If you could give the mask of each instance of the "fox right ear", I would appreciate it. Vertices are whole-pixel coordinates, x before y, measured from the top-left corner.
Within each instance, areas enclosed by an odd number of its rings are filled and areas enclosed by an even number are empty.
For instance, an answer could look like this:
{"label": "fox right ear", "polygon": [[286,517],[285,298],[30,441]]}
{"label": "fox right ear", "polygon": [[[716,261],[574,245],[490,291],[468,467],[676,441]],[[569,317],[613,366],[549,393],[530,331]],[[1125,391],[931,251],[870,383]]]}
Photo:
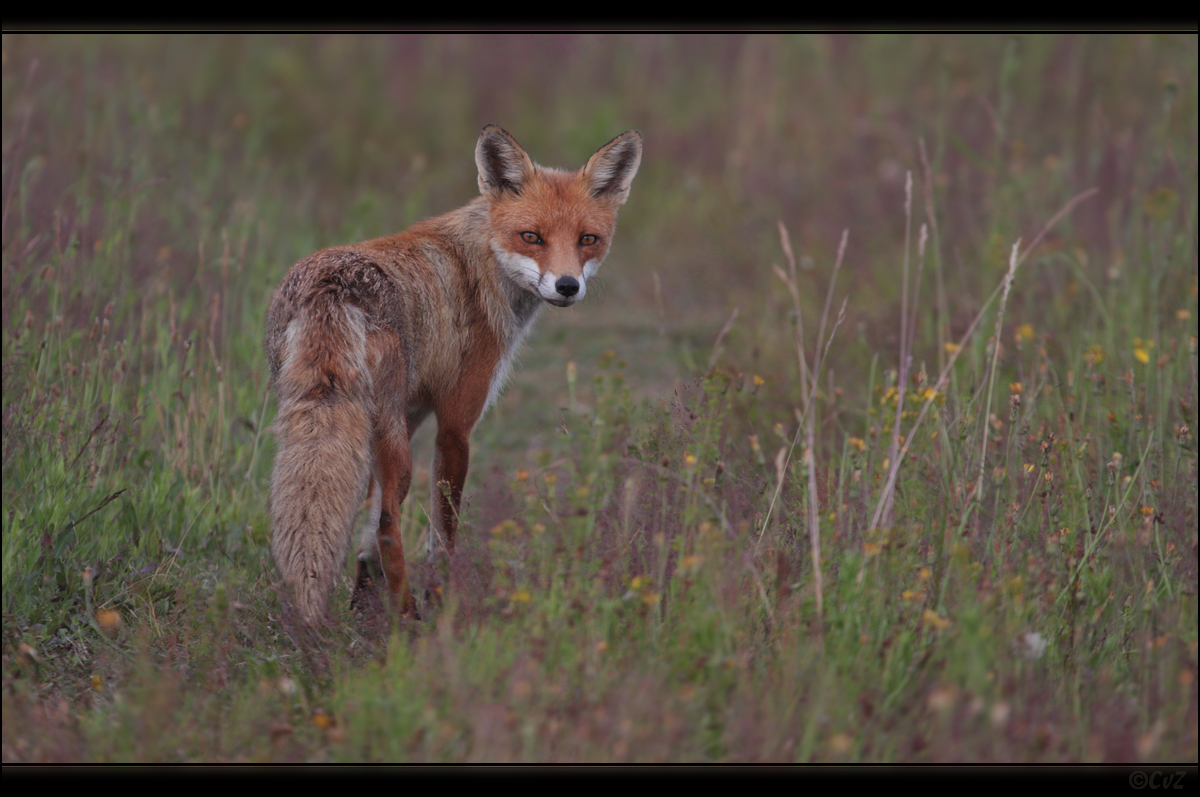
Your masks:
{"label": "fox right ear", "polygon": [[534,169],[533,163],[524,150],[508,132],[497,126],[490,124],[484,127],[476,146],[475,157],[478,170],[478,183],[481,193],[490,197],[497,198],[506,191],[518,194],[527,177]]}

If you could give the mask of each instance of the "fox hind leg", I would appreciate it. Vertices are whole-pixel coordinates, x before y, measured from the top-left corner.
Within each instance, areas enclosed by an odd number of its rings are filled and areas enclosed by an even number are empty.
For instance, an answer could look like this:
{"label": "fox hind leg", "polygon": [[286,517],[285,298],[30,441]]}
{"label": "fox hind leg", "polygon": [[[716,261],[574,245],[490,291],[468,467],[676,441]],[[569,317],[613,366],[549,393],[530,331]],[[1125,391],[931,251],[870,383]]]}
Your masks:
{"label": "fox hind leg", "polygon": [[376,440],[376,468],[379,484],[379,510],[376,536],[380,563],[388,588],[392,609],[399,616],[414,615],[415,603],[410,590],[399,525],[401,505],[410,488],[412,476],[412,456],[407,433],[402,430],[399,434],[379,434]]}
{"label": "fox hind leg", "polygon": [[415,615],[415,603],[410,592],[400,528],[400,508],[410,489],[413,471],[410,443],[411,433],[421,417],[409,418],[405,407],[406,385],[404,361],[398,354],[403,348],[393,334],[371,339],[373,351],[381,352],[374,374],[377,411],[373,421],[372,457],[374,465],[369,491],[371,509],[361,537],[352,607],[366,609],[377,605],[376,580],[381,574],[387,586],[392,610],[399,616]]}
{"label": "fox hind leg", "polygon": [[377,535],[382,507],[382,492],[377,478],[373,474],[368,487],[369,513],[361,531],[355,583],[351,601],[351,609],[366,610],[377,600],[375,589],[375,580],[381,576]]}
{"label": "fox hind leg", "polygon": [[414,614],[415,606],[409,587],[406,564],[400,530],[400,509],[411,485],[412,459],[408,438],[406,434],[386,436],[380,434],[374,444],[375,473],[371,481],[369,493],[371,509],[362,531],[354,591],[351,600],[351,608],[365,611],[377,606],[376,578],[381,576],[387,586],[392,610],[402,616]]}

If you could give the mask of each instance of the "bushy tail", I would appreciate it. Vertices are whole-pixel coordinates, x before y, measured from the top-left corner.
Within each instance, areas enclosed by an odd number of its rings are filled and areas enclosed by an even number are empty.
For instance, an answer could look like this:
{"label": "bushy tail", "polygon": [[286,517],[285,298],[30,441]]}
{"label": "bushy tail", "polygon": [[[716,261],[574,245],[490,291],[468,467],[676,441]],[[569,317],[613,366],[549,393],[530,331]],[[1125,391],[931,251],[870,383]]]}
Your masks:
{"label": "bushy tail", "polygon": [[278,447],[273,471],[270,496],[271,548],[293,605],[304,622],[311,624],[325,616],[328,597],[346,557],[354,517],[363,497],[372,462],[371,442],[373,406],[372,379],[368,368],[365,314],[357,307],[338,302],[334,297],[323,295],[315,296],[288,325],[280,352],[280,363],[275,382],[279,408],[274,428]]}

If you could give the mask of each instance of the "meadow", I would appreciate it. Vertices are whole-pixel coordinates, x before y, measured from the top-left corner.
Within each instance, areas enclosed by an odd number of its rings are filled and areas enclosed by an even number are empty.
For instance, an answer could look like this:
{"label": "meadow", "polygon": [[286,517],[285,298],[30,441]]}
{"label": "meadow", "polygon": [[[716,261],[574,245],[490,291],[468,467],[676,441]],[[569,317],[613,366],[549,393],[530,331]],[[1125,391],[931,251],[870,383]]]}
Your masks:
{"label": "meadow", "polygon": [[[3,652],[1,759],[22,762],[1197,762],[1197,39],[1194,33],[1050,35],[68,35],[4,33],[2,49]],[[640,129],[646,149],[598,285],[577,308],[544,310],[505,393],[476,428],[451,580],[418,622],[383,628],[348,609],[353,562],[335,594],[323,661],[304,655],[283,624],[266,517],[275,410],[262,343],[270,295],[293,262],[322,247],[383,235],[464,204],[477,194],[473,146],[484,123],[503,125],[540,164],[573,168],[622,130]],[[431,420],[414,441],[417,469],[401,525],[419,595],[430,496]]]}

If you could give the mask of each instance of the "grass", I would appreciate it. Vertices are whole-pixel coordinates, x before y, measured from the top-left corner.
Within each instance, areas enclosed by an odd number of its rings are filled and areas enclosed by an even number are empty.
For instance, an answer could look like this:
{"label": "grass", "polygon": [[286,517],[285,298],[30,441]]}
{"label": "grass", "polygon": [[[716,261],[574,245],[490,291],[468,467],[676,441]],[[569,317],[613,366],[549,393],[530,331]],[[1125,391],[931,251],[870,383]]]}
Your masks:
{"label": "grass", "polygon": [[[1195,762],[1197,757],[1197,56],[1195,36],[335,37],[4,36],[3,45],[3,736],[4,762],[945,762]],[[378,633],[347,610],[350,568],[335,598],[328,671],[313,672],[281,625],[266,513],[273,410],[261,342],[268,297],[292,262],[320,247],[390,232],[468,201],[476,187],[470,147],[485,122],[503,123],[541,163],[572,166],[624,129],[641,128],[647,149],[598,291],[574,311],[544,314],[507,392],[476,430],[454,575],[442,609],[407,629]],[[402,525],[411,552],[427,532],[428,470],[419,466]],[[431,433],[418,434],[418,463],[429,463]]]}

